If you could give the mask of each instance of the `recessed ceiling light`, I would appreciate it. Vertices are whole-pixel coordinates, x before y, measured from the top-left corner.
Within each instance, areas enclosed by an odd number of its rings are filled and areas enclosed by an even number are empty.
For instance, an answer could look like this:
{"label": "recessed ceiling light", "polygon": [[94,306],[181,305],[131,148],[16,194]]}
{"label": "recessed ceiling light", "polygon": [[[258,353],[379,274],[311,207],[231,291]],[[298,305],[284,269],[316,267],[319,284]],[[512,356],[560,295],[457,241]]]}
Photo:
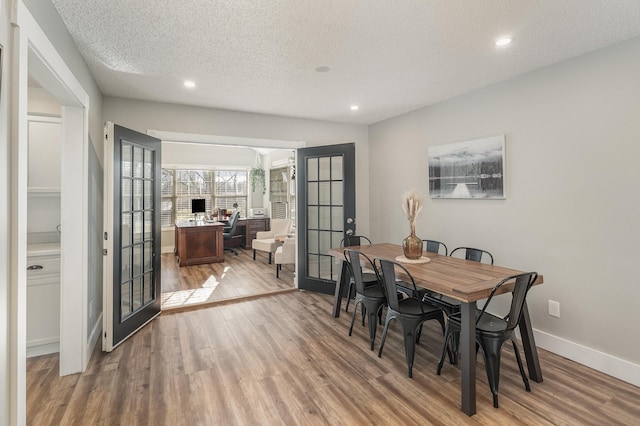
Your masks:
{"label": "recessed ceiling light", "polygon": [[355,111],[359,110],[359,106],[355,105],[353,105],[349,108],[353,111]]}
{"label": "recessed ceiling light", "polygon": [[327,72],[331,69],[327,66],[318,66],[315,70],[316,72],[323,73]]}
{"label": "recessed ceiling light", "polygon": [[501,37],[495,40],[495,46],[500,47],[506,46],[510,44],[512,42],[512,38],[508,36],[504,36],[506,37]]}
{"label": "recessed ceiling light", "polygon": [[188,88],[194,88],[196,86],[195,82],[190,80],[186,80],[185,82],[184,80],[184,86]]}

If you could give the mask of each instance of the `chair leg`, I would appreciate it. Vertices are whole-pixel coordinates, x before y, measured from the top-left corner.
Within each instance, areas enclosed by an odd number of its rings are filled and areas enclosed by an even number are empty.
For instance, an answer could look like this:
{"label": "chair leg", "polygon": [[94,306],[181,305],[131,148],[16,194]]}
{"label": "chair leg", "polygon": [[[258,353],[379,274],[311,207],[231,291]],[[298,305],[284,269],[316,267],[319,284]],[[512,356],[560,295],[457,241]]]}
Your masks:
{"label": "chair leg", "polygon": [[370,343],[370,350],[373,351],[376,334],[378,312],[373,309],[368,309],[368,315]]}
{"label": "chair leg", "polygon": [[512,340],[513,347],[518,365],[525,387],[526,391],[529,392],[531,391],[528,378],[524,370],[522,361],[519,352],[518,347],[515,340]]}
{"label": "chair leg", "polygon": [[390,321],[394,318],[390,313],[388,310],[387,316],[386,318],[380,345],[378,353],[378,357],[380,358],[382,354],[383,349],[387,334]]}
{"label": "chair leg", "polygon": [[352,298],[353,284],[353,282],[351,278],[350,277],[348,287],[346,304],[345,308],[345,312],[348,312],[349,305]]}
{"label": "chair leg", "polygon": [[452,332],[449,328],[448,324],[445,333],[442,351],[441,356],[439,362],[437,366],[437,372],[436,370],[437,375],[441,375],[441,370],[444,363],[445,355],[446,357],[447,352],[449,352],[449,356],[451,356],[451,354],[449,348],[449,342],[451,338],[455,333],[456,332]]}
{"label": "chair leg", "polygon": [[412,369],[414,361],[416,341],[416,335],[419,327],[422,325],[413,321],[409,321],[402,324],[404,337],[405,351],[407,363],[407,367],[408,377],[412,379]]}
{"label": "chair leg", "polygon": [[479,342],[482,349],[486,370],[487,377],[493,397],[493,404],[495,408],[499,408],[498,403],[498,396],[500,372],[501,348],[504,340],[500,339],[495,339],[485,338]]}
{"label": "chair leg", "polygon": [[276,270],[276,278],[279,278],[280,265],[278,264],[277,263],[275,268]]}
{"label": "chair leg", "polygon": [[273,253],[269,252],[269,262],[267,263],[272,264],[272,254]]}
{"label": "chair leg", "polygon": [[256,258],[256,249],[253,249],[253,259],[255,262]]}
{"label": "chair leg", "polygon": [[[354,307],[354,309],[350,326],[349,332],[349,336],[353,335],[352,334],[354,324],[357,311],[357,307],[360,302],[361,301],[356,300]],[[362,306],[361,309],[364,309],[364,306]]]}

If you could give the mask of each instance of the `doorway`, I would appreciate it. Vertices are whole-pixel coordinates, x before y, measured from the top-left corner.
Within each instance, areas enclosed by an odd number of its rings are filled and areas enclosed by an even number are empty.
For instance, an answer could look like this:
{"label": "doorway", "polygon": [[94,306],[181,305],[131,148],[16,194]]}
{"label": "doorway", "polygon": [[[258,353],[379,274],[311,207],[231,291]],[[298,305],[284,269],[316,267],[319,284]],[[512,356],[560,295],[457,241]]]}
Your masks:
{"label": "doorway", "polygon": [[[214,206],[213,201],[216,197],[213,188],[216,184],[215,171],[227,170],[230,176],[236,171],[244,175],[239,187],[246,188],[246,200],[237,200],[241,213],[241,225],[237,228],[245,247],[235,247],[238,256],[228,250],[224,254],[224,262],[179,267],[174,254],[175,232],[172,225],[176,217],[168,213],[163,215],[165,222],[162,235],[163,310],[188,309],[214,303],[257,297],[275,292],[296,290],[294,265],[285,265],[279,280],[276,276],[275,264],[269,264],[266,254],[258,252],[255,262],[252,257],[252,250],[247,247],[247,234],[256,234],[246,227],[258,226],[264,220],[248,220],[252,213],[259,214],[261,209],[267,210],[267,220],[271,220],[270,213],[269,170],[289,164],[294,165],[295,149],[304,143],[297,142],[246,138],[197,135],[155,131],[146,132],[163,140],[163,167],[171,171],[194,169],[208,171],[202,195],[195,198],[207,198],[208,213]],[[265,170],[267,189],[263,194],[262,189],[253,192],[248,179],[248,170],[260,163]],[[189,200],[168,197],[166,205],[180,204],[184,206],[190,206]],[[172,189],[167,185],[168,192],[176,191],[183,193],[185,189]],[[222,203],[232,209],[232,202]],[[171,173],[166,174],[171,178]]]}
{"label": "doorway", "polygon": [[65,165],[61,172],[60,199],[61,208],[60,221],[65,230],[60,237],[61,260],[60,269],[60,375],[84,371],[91,351],[88,334],[87,267],[88,262],[87,167],[89,97],[22,2],[18,2],[13,19],[14,30],[13,63],[15,72],[12,76],[14,91],[12,120],[11,163],[10,247],[12,254],[10,262],[10,330],[9,361],[10,389],[9,419],[11,424],[24,424],[26,420],[26,365],[27,271],[28,125],[28,80],[30,76],[61,105],[61,163]]}

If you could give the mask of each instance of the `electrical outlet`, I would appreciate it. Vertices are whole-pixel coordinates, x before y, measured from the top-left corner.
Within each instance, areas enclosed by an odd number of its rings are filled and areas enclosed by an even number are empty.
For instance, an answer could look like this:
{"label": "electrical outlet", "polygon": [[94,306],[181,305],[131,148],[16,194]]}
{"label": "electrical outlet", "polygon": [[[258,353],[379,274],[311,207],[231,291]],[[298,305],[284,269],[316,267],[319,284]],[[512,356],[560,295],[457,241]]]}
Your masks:
{"label": "electrical outlet", "polygon": [[548,300],[548,315],[552,316],[553,317],[560,318],[560,306],[559,302],[551,300]]}

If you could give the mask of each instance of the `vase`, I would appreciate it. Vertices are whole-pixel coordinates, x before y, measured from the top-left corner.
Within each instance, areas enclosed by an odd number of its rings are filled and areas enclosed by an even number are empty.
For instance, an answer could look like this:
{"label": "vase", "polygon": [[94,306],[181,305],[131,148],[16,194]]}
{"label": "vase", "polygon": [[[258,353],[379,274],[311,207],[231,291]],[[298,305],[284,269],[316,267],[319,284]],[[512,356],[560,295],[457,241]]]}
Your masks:
{"label": "vase", "polygon": [[411,223],[410,228],[410,235],[403,239],[403,251],[404,255],[407,259],[416,260],[422,258],[423,248],[423,241],[415,235],[415,225]]}

